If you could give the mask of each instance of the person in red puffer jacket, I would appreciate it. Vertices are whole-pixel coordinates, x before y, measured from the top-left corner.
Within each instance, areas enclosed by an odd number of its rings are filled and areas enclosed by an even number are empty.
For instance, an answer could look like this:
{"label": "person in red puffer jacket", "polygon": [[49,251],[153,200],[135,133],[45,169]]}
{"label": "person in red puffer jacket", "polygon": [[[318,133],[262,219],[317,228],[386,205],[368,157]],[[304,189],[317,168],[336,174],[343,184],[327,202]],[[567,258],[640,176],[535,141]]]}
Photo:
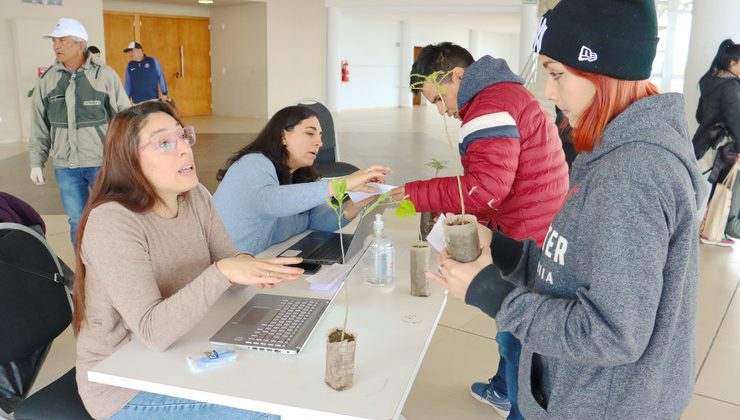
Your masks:
{"label": "person in red puffer jacket", "polygon": [[[461,178],[466,213],[475,215],[480,223],[519,240],[532,239],[541,245],[568,189],[568,168],[556,126],[533,95],[523,85],[523,79],[511,71],[504,60],[486,56],[476,61],[466,49],[449,42],[424,47],[412,67],[411,85],[422,80],[416,74],[427,76],[437,71],[451,72],[441,83],[444,92],[440,93],[429,80],[424,83],[421,90],[413,89],[438,107],[439,112],[462,121],[458,147],[464,172]],[[511,419],[521,418],[516,405],[516,373],[521,345],[509,332],[499,332],[496,337],[501,355],[498,373],[487,383],[474,383],[471,392],[475,398],[496,408],[499,413]],[[419,212],[461,212],[457,180],[454,176],[409,182],[391,192],[395,200],[408,196]]]}
{"label": "person in red puffer jacket", "polygon": [[[568,187],[568,170],[557,129],[554,123],[531,93],[523,85],[523,80],[512,72],[504,60],[485,55],[476,62],[466,49],[448,42],[424,47],[410,73],[428,75],[440,70],[453,72],[441,84],[446,90],[443,95],[446,109],[442,109],[442,98],[430,82],[425,83],[422,90],[413,90],[438,106],[439,113],[462,120],[459,148],[464,173],[461,178],[466,212],[475,215],[480,223],[488,225],[518,239],[532,238],[540,245]],[[450,212],[459,213],[461,209],[456,177],[444,177],[421,181],[413,181],[393,191],[394,199],[408,195],[418,211]],[[419,80],[413,76],[410,82],[414,83]]]}

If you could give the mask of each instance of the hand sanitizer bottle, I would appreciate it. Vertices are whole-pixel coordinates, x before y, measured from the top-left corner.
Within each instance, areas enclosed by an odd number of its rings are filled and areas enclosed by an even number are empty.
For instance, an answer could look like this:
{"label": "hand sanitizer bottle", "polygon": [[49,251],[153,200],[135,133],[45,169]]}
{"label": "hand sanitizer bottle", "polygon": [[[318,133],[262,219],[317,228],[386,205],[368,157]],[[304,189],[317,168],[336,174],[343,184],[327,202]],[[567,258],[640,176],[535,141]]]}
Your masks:
{"label": "hand sanitizer bottle", "polygon": [[390,286],[393,284],[395,263],[393,242],[383,234],[384,228],[384,223],[380,214],[376,214],[374,224],[373,222],[374,233],[368,249],[364,257],[364,266],[365,282],[370,285],[377,286]]}

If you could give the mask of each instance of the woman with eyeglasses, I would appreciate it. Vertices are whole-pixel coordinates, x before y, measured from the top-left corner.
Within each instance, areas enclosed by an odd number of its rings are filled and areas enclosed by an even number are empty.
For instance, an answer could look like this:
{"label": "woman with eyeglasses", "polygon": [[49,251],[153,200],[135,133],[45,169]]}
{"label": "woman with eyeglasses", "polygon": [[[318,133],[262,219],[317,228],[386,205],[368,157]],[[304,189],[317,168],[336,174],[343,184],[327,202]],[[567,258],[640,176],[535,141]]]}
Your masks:
{"label": "woman with eyeglasses", "polygon": [[518,371],[518,408],[525,419],[678,419],[690,402],[695,376],[695,340],[699,249],[696,211],[705,189],[689,138],[682,94],[660,92],[649,80],[658,42],[656,9],[653,0],[562,0],[542,17],[535,43],[540,63],[548,74],[544,96],[562,110],[572,130],[573,145],[578,153],[572,167],[570,187],[540,249],[533,240],[518,241],[480,226],[483,249],[480,259],[463,265],[443,253],[440,260],[441,275],[427,274],[448,288],[450,294],[496,318],[497,330],[509,332],[522,342]]}
{"label": "woman with eyeglasses", "polygon": [[[301,106],[291,106],[280,110],[272,117],[254,141],[234,154],[217,174],[217,179],[221,182],[214,195],[214,204],[238,250],[257,254],[273,244],[281,242],[308,229],[329,232],[338,230],[337,216],[325,200],[333,195],[332,183],[320,178],[314,166],[314,162],[322,145],[322,130],[317,116],[311,109]],[[390,171],[389,167],[374,165],[345,177],[348,191],[375,191],[372,187],[367,186],[367,182],[381,182]],[[372,197],[356,204],[346,199],[342,221],[345,225],[356,216],[363,207],[372,201]]]}
{"label": "woman with eyeglasses", "polygon": [[118,113],[110,124],[106,137],[103,165],[79,225],[76,250],[77,270],[74,287],[74,330],[77,335],[77,381],[79,393],[86,408],[94,418],[135,419],[167,418],[260,419],[279,418],[274,416],[90,382],[87,377],[88,370],[135,338],[154,351],[163,351],[194,327],[223,293],[233,284],[272,287],[275,283],[297,279],[303,270],[285,265],[301,263],[301,258],[258,259],[236,251],[214,209],[209,192],[199,184],[191,148],[196,139],[193,127],[184,127],[172,107],[160,102],[148,102]]}

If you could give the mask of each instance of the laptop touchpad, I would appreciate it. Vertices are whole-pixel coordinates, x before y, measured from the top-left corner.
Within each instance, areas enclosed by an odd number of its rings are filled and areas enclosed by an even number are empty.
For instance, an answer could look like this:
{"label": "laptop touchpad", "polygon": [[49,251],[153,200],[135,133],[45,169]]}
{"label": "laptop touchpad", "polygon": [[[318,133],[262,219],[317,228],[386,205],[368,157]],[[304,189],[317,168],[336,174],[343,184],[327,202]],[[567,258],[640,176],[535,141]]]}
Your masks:
{"label": "laptop touchpad", "polygon": [[268,323],[274,316],[275,312],[272,308],[260,307],[252,307],[238,322],[239,324],[250,325],[256,325],[260,324],[267,315],[273,315],[269,317],[271,319],[264,319],[264,323]]}

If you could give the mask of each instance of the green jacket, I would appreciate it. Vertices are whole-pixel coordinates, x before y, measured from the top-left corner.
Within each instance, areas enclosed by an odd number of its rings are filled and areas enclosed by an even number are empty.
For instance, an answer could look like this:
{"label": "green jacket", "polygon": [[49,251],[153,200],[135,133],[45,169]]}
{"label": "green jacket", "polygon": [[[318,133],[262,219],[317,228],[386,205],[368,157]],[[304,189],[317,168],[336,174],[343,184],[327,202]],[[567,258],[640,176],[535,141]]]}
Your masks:
{"label": "green jacket", "polygon": [[40,78],[32,99],[31,134],[29,143],[30,161],[31,167],[43,167],[51,154],[54,166],[62,168],[91,167],[101,166],[104,140],[109,122],[116,113],[131,106],[129,100],[118,76],[112,68],[100,63],[89,54],[84,64],[74,72],[70,71],[61,63],[55,63]]}

